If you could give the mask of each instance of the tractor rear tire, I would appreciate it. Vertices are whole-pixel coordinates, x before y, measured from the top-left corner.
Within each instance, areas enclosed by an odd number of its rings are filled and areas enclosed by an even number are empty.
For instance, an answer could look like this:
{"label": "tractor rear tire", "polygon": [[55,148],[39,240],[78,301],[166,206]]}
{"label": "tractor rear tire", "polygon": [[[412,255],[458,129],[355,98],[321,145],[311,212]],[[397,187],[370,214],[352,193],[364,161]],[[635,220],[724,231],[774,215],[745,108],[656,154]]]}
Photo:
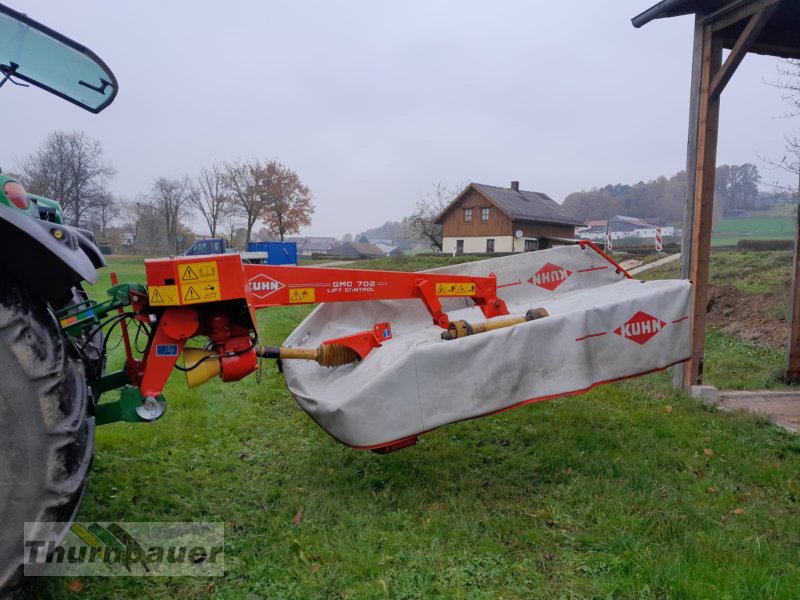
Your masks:
{"label": "tractor rear tire", "polygon": [[[86,489],[94,448],[94,417],[88,413],[89,394],[82,362],[77,357],[77,353],[62,332],[52,312],[44,305],[0,275],[0,597],[9,594],[25,581],[22,571],[24,522],[73,522]],[[66,535],[66,525],[60,534]]]}

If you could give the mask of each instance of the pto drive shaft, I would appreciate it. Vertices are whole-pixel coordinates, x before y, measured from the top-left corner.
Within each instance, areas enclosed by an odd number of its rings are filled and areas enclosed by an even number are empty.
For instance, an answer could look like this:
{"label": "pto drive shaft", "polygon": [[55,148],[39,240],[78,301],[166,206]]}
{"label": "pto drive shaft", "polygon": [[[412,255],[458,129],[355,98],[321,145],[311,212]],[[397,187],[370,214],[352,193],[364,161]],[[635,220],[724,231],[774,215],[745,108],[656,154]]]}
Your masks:
{"label": "pto drive shaft", "polygon": [[497,320],[471,324],[462,320],[451,322],[447,331],[441,333],[442,340],[451,340],[481,333],[509,327],[548,316],[546,309],[539,307],[540,308],[529,309],[524,316]]}
{"label": "pto drive shaft", "polygon": [[316,348],[297,348],[266,346],[257,346],[255,350],[257,355],[263,358],[282,359],[292,359],[313,360],[325,367],[334,367],[356,362],[360,357],[356,351],[341,344],[331,343],[333,344],[322,344]]}

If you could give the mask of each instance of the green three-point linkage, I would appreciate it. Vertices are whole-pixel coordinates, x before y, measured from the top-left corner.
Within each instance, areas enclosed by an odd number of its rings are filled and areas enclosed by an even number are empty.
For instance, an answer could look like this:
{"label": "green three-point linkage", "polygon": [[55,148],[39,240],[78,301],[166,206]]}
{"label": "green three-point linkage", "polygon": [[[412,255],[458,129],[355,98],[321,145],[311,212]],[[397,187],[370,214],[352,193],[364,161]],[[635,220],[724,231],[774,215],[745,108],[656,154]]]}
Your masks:
{"label": "green three-point linkage", "polygon": [[77,337],[98,326],[107,315],[112,312],[129,305],[131,292],[137,293],[147,297],[146,287],[140,284],[132,283],[123,283],[111,287],[107,292],[110,299],[101,303],[88,299],[84,301],[64,308],[55,313],[66,335]]}

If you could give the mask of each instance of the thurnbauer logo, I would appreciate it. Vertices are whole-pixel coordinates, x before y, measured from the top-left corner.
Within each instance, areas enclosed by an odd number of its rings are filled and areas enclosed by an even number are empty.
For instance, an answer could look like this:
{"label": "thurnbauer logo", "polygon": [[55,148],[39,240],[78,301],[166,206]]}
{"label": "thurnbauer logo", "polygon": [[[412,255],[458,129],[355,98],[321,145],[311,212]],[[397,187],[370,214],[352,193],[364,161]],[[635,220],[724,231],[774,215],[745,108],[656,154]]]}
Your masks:
{"label": "thurnbauer logo", "polygon": [[[210,545],[188,531],[185,535],[175,535],[175,539],[165,540],[149,539],[134,528],[132,532],[116,523],[102,524],[95,522],[89,524],[75,523],[70,526],[69,533],[59,546],[54,539],[41,540],[25,539],[25,567],[38,566],[48,566],[57,570],[38,573],[47,575],[95,574],[104,575],[193,574],[190,572],[180,572],[181,568],[202,569],[204,564],[214,563],[223,565],[223,545]],[[165,569],[171,569],[172,573],[165,573]]]}
{"label": "thurnbauer logo", "polygon": [[259,298],[265,298],[286,286],[282,283],[277,281],[265,275],[259,274],[250,279],[249,281],[253,295]]}
{"label": "thurnbauer logo", "polygon": [[562,284],[572,273],[572,272],[564,268],[551,263],[547,263],[529,279],[528,282],[542,288],[552,291]]}
{"label": "thurnbauer logo", "polygon": [[662,330],[668,324],[659,319],[643,311],[639,311],[624,324],[614,330],[615,334],[633,341],[641,345],[643,345]]}

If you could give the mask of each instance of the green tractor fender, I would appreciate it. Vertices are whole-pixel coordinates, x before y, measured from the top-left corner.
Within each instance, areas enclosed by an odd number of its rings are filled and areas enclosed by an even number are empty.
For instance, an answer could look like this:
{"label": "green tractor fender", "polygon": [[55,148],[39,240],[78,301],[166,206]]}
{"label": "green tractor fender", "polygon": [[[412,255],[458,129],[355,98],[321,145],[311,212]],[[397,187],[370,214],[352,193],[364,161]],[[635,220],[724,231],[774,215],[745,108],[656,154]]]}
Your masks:
{"label": "green tractor fender", "polygon": [[0,270],[5,272],[43,301],[59,306],[70,300],[73,287],[83,280],[95,284],[98,279],[97,269],[106,265],[106,261],[95,244],[90,233],[80,229],[34,218],[14,208],[0,204]]}

